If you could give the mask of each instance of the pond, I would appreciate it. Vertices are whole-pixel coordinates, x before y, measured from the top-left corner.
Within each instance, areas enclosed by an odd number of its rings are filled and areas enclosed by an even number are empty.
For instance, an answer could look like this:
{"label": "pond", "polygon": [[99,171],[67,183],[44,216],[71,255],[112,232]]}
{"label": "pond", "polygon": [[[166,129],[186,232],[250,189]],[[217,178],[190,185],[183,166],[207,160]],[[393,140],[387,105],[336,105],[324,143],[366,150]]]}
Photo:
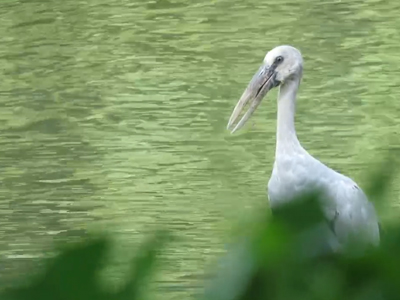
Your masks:
{"label": "pond", "polygon": [[[9,282],[35,268],[35,261],[49,253],[55,242],[75,239],[89,232],[107,231],[117,242],[113,267],[109,271],[109,279],[119,280],[116,270],[124,270],[138,243],[158,228],[170,228],[179,239],[165,249],[160,272],[154,282],[154,297],[162,299],[180,299],[197,291],[198,282],[224,251],[233,224],[260,209],[268,210],[266,187],[272,168],[275,148],[276,91],[270,93],[245,129],[231,136],[225,127],[235,104],[269,49],[281,44],[290,44],[302,50],[305,62],[304,76],[298,98],[296,124],[300,141],[310,153],[331,167],[351,177],[366,189],[369,171],[374,170],[390,149],[399,148],[400,74],[398,1],[320,1],[316,0],[254,1],[220,0],[191,2],[182,0],[134,1],[123,0],[53,1],[4,0],[0,6],[0,183],[0,259],[2,263],[0,278]],[[390,191],[390,202],[382,217],[387,219],[398,214],[400,190],[394,185]]]}

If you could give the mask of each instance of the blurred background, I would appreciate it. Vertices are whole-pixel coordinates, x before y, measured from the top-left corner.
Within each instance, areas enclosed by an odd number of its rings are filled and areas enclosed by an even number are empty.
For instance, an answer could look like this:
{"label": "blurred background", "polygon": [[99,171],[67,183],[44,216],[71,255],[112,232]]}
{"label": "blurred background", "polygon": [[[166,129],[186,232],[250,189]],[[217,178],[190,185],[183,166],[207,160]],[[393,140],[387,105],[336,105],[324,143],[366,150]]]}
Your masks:
{"label": "blurred background", "polygon": [[[106,231],[117,241],[111,267],[105,273],[108,281],[118,285],[116,270],[123,270],[137,246],[149,232],[161,227],[172,229],[179,239],[163,253],[163,264],[152,285],[154,298],[179,299],[197,292],[197,282],[223,251],[233,223],[256,210],[268,209],[266,186],[271,172],[275,149],[276,91],[271,92],[246,128],[238,134],[230,135],[225,128],[233,107],[268,51],[279,44],[289,44],[301,49],[305,60],[304,76],[298,100],[296,121],[299,139],[309,152],[331,167],[351,177],[363,187],[368,179],[367,172],[381,162],[388,150],[399,148],[400,80],[400,26],[398,14],[400,4],[397,0],[335,1],[299,0],[283,1],[225,0],[203,1],[131,1],[125,0],[47,1],[3,0],[0,7],[0,281],[12,282],[23,273],[37,271],[40,258],[48,256],[55,242],[70,241],[89,232]],[[390,191],[390,202],[380,213],[385,223],[400,213],[400,189],[394,186]]]}

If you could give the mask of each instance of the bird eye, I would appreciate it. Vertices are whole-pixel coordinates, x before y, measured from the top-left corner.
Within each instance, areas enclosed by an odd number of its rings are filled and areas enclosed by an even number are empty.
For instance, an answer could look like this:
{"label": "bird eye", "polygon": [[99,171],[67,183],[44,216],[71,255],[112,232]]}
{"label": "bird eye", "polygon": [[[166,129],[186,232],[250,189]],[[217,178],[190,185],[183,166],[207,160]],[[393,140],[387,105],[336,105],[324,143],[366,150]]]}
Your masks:
{"label": "bird eye", "polygon": [[278,56],[275,60],[276,63],[281,63],[284,59],[282,56]]}

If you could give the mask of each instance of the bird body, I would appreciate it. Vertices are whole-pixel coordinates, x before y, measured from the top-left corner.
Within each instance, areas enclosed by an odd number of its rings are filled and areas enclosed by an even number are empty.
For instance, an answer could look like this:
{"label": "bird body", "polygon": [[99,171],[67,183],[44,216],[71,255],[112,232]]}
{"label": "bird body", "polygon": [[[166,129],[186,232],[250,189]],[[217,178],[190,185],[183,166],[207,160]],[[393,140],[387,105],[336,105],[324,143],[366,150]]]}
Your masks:
{"label": "bird body", "polygon": [[279,155],[275,161],[271,177],[268,183],[268,197],[272,211],[277,207],[303,195],[307,195],[315,191],[321,191],[320,199],[323,211],[327,219],[331,222],[335,235],[340,245],[350,242],[356,238],[361,242],[375,246],[380,242],[378,220],[373,205],[368,200],[361,188],[351,179],[329,168],[313,157],[301,148],[300,152],[289,155]]}
{"label": "bird body", "polygon": [[301,145],[297,137],[294,123],[297,92],[301,81],[303,68],[303,60],[301,54],[296,48],[289,46],[279,46],[268,52],[260,69],[249,84],[235,108],[229,121],[228,128],[231,128],[246,104],[251,101],[250,108],[234,128],[232,132],[241,128],[250,117],[269,90],[279,85],[275,160],[272,173],[268,185],[268,196],[272,210],[277,207],[316,190],[321,192],[320,198],[325,216],[331,223],[331,227],[337,244],[341,246],[356,239],[364,244],[378,246],[380,239],[378,219],[373,204],[369,202],[366,196],[359,186],[351,179],[331,169],[309,154]]}

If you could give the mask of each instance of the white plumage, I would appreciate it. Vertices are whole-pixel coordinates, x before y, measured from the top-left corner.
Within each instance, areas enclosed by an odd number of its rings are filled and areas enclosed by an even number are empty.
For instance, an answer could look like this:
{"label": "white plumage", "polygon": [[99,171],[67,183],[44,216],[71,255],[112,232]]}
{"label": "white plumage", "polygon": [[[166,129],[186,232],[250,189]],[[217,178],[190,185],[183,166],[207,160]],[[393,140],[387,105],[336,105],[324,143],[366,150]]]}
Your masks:
{"label": "white plumage", "polygon": [[[295,115],[296,96],[301,80],[303,68],[303,60],[299,50],[290,46],[278,46],[267,53],[262,65],[249,84],[234,110],[228,124],[228,129],[233,128],[232,133],[242,127],[254,112],[261,101],[270,89],[279,86],[276,145],[275,161],[271,177],[268,184],[268,197],[272,209],[303,194],[308,193],[317,189],[323,193],[321,198],[324,213],[331,222],[335,240],[331,242],[337,244],[337,250],[347,242],[357,241],[370,245],[377,246],[380,241],[379,224],[374,208],[358,185],[351,179],[331,169],[310,155],[301,145],[296,135],[294,119]],[[234,128],[234,123],[248,102],[252,102],[249,109]]]}

